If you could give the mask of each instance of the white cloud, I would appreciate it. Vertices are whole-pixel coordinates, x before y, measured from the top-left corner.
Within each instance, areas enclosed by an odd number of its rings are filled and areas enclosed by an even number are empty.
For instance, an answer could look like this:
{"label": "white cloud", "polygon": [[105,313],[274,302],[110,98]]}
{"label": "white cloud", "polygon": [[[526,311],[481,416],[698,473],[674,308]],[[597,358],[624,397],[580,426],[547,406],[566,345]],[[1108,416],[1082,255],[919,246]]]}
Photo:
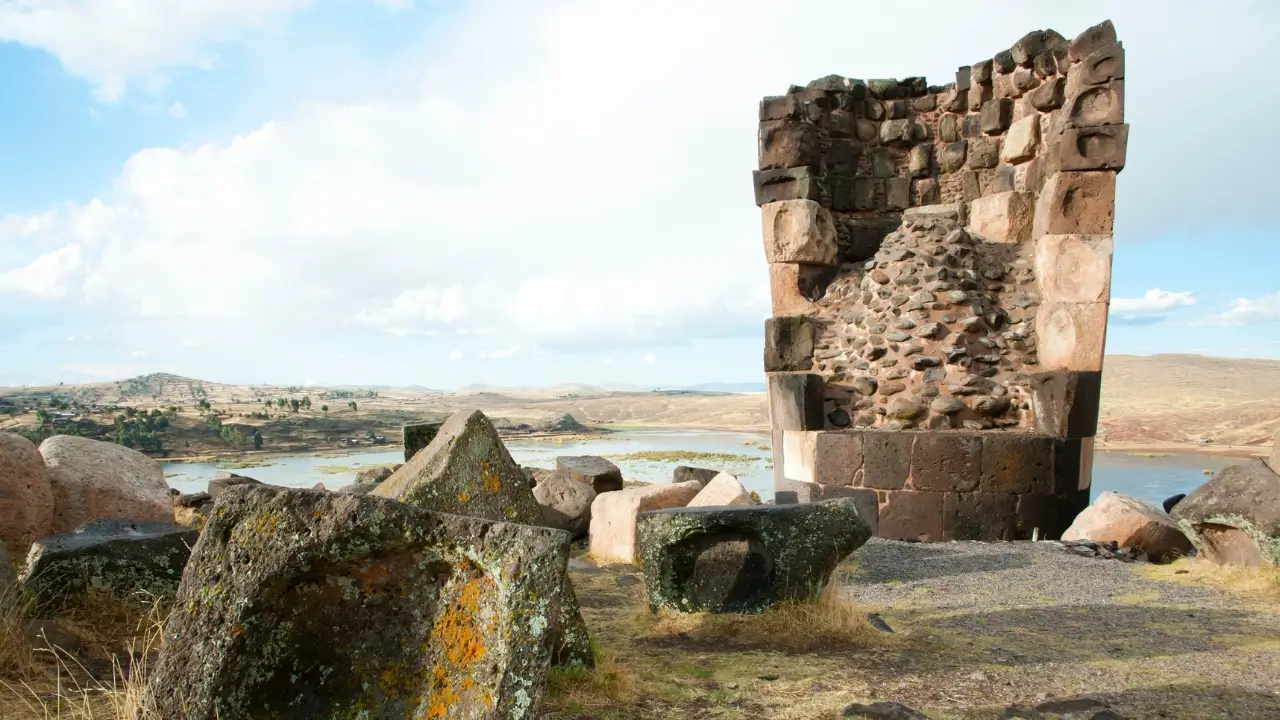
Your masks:
{"label": "white cloud", "polygon": [[[217,66],[216,46],[241,36],[245,32],[271,28],[289,15],[312,5],[316,0],[111,0],[17,0],[0,3],[0,39],[43,49],[57,57],[67,71],[93,82],[98,100],[117,101],[131,81],[141,78],[153,87],[162,84],[160,70],[185,66],[208,70]],[[409,8],[413,0],[374,0],[380,5],[393,9]]]}
{"label": "white cloud", "polygon": [[464,354],[459,350],[454,350],[449,353],[448,358],[451,360],[461,360]]}
{"label": "white cloud", "polygon": [[656,363],[657,360],[655,355],[652,353],[646,353],[643,357],[644,362],[651,365]]}
{"label": "white cloud", "polygon": [[1196,324],[1224,326],[1237,326],[1280,321],[1280,292],[1252,299],[1237,298],[1230,309],[1220,314],[1211,317]]}
{"label": "white cloud", "polygon": [[82,265],[82,247],[75,242],[58,249],[41,255],[26,265],[0,274],[0,293],[8,292],[29,294],[41,299],[57,299],[67,295],[68,283],[72,276]]}
{"label": "white cloud", "polygon": [[175,101],[169,108],[168,112],[173,117],[179,119],[185,118],[187,114],[187,110],[184,104],[180,101]]}
{"label": "white cloud", "polygon": [[132,352],[131,351],[130,356],[135,358],[142,357],[146,357],[150,355],[150,352],[146,350],[136,350]]}
{"label": "white cloud", "polygon": [[483,359],[506,359],[512,357],[520,350],[519,346],[512,346],[501,350],[483,350],[479,352],[479,357]]}
{"label": "white cloud", "polygon": [[1178,307],[1194,305],[1198,302],[1193,292],[1176,292],[1166,291],[1156,288],[1146,291],[1142,297],[1136,298],[1112,298],[1111,303],[1111,311],[1119,313],[1163,313]]}

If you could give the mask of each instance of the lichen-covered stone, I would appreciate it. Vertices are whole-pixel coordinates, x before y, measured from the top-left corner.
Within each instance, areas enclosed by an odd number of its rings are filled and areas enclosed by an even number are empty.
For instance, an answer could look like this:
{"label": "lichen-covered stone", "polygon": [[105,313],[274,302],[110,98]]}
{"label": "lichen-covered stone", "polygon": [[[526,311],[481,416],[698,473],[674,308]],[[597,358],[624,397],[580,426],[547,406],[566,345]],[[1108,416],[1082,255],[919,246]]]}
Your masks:
{"label": "lichen-covered stone", "polygon": [[646,512],[639,515],[638,538],[650,609],[666,608],[682,612],[759,613],[784,600],[813,600],[828,581],[839,563],[868,540],[872,531],[859,515],[854,498],[841,498],[812,504],[731,508],[681,508]]}
{"label": "lichen-covered stone", "polygon": [[158,716],[188,720],[292,718],[533,718],[537,713],[552,645],[569,540],[563,531],[436,513],[374,497],[254,486],[232,488],[223,498],[196,546],[164,635],[164,645],[149,683]]}
{"label": "lichen-covered stone", "polygon": [[[425,510],[537,526],[546,525],[541,507],[534,496],[526,475],[511,457],[488,418],[478,410],[462,410],[447,419],[431,443],[374,490],[371,495],[397,500]],[[559,664],[593,665],[590,641],[567,573],[563,575],[555,661]]]}
{"label": "lichen-covered stone", "polygon": [[1280,565],[1280,476],[1261,459],[1253,460],[1226,468],[1181,500],[1172,510],[1172,514],[1200,552],[1220,563]]}
{"label": "lichen-covered stone", "polygon": [[404,456],[406,463],[421,450],[429,445],[440,430],[442,423],[438,422],[427,423],[405,424],[402,429],[403,438]]}
{"label": "lichen-covered stone", "polygon": [[54,610],[73,605],[91,590],[102,591],[121,599],[139,601],[149,596],[157,598],[172,598],[176,593],[192,547],[200,536],[197,530],[166,523],[137,523],[112,519],[99,519],[71,532],[40,539],[32,545],[20,580],[23,594],[36,602],[42,610]]}

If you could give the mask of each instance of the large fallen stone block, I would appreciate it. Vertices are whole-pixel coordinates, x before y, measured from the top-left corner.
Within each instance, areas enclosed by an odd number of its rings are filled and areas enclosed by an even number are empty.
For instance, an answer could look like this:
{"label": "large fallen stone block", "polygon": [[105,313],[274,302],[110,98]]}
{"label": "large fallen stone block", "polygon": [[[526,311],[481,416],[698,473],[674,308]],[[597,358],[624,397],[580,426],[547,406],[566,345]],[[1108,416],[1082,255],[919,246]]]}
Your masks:
{"label": "large fallen stone block", "polygon": [[[543,512],[530,487],[527,475],[511,457],[493,425],[481,411],[456,412],[443,424],[430,444],[376,488],[370,495],[393,499],[426,510],[545,527]],[[594,662],[589,639],[571,583],[565,571],[562,580],[555,658],[556,664],[592,666]]]}
{"label": "large fallen stone block", "polygon": [[1153,562],[1169,562],[1192,552],[1192,545],[1173,518],[1159,508],[1131,497],[1112,492],[1104,492],[1078,516],[1061,538],[1066,541],[1086,540],[1098,543],[1110,541],[1117,543],[1119,547],[1142,550]]}
{"label": "large fallen stone block", "polygon": [[53,532],[67,532],[93,520],[104,518],[142,522],[168,522],[172,520],[172,509],[168,486],[161,468],[155,461],[141,453],[117,444],[80,437],[63,435],[48,438],[41,443],[38,450],[44,459],[54,500]]}
{"label": "large fallen stone block", "polygon": [[228,488],[240,485],[259,485],[264,484],[253,478],[224,471],[219,471],[207,485],[207,493],[212,500],[216,501]]}
{"label": "large fallen stone block", "polygon": [[1280,565],[1280,476],[1260,460],[1255,459],[1223,470],[1177,503],[1172,513],[1200,552],[1215,561],[1223,564]]}
{"label": "large fallen stone block", "polygon": [[642,512],[667,508],[684,507],[703,489],[698,481],[636,487],[598,495],[592,504],[590,530],[590,552],[598,562],[633,563],[637,560],[636,530],[636,518]]}
{"label": "large fallen stone block", "polygon": [[228,490],[197,545],[164,633],[164,644],[149,683],[159,717],[204,720],[219,718],[533,718],[538,711],[552,648],[569,539],[563,531],[432,512],[374,497],[250,485]]}
{"label": "large fallen stone block", "polygon": [[200,534],[198,530],[167,523],[137,523],[112,519],[99,519],[71,532],[40,539],[32,545],[20,581],[23,595],[35,601],[41,610],[54,610],[73,605],[91,590],[102,591],[124,600],[143,601],[150,598],[172,598],[176,593],[191,551]]}
{"label": "large fallen stone block", "polygon": [[638,533],[650,609],[665,608],[681,612],[746,613],[760,612],[784,600],[802,601],[816,598],[842,560],[868,540],[872,532],[859,515],[853,498],[842,498],[813,504],[740,508],[682,508],[645,512],[639,516]]}
{"label": "large fallen stone block", "polygon": [[597,494],[589,485],[574,480],[563,474],[550,473],[548,477],[534,487],[532,493],[541,507],[545,526],[566,530],[575,539],[585,536],[589,529],[591,514],[591,506]]}
{"label": "large fallen stone block", "polygon": [[747,506],[753,504],[750,493],[733,475],[721,472],[714,478],[688,503],[687,507],[734,506]]}
{"label": "large fallen stone block", "polygon": [[0,547],[9,546],[17,554],[25,551],[31,542],[52,532],[54,510],[53,495],[46,473],[44,461],[35,445],[22,436],[12,433],[0,433],[0,519]]}
{"label": "large fallen stone block", "polygon": [[406,424],[402,427],[402,439],[404,450],[404,457],[406,463],[421,450],[431,443],[441,428],[442,422]]}
{"label": "large fallen stone block", "polygon": [[556,458],[557,472],[589,486],[598,494],[623,489],[623,479],[620,469],[607,459],[596,456],[561,456]]}
{"label": "large fallen stone block", "polygon": [[704,487],[721,472],[713,469],[685,466],[676,466],[673,471],[673,483],[679,483],[693,481],[697,481],[700,485]]}

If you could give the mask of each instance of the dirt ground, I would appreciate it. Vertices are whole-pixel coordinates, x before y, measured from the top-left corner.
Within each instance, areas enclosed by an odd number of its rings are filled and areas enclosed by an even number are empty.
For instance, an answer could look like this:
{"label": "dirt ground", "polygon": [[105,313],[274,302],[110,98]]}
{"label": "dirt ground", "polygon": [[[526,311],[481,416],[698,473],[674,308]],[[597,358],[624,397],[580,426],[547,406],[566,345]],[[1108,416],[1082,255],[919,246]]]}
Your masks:
{"label": "dirt ground", "polygon": [[926,545],[874,540],[853,555],[840,572],[842,592],[893,630],[857,643],[836,642],[815,652],[785,652],[768,646],[702,641],[686,636],[654,636],[646,629],[640,569],[627,566],[597,567],[579,558],[572,576],[590,629],[620,676],[630,681],[632,695],[622,701],[580,693],[575,699],[553,698],[543,715],[558,720],[668,718],[813,720],[838,717],[851,702],[897,701],[923,712],[935,720],[987,720],[1012,704],[1087,697],[1104,701],[1123,717],[1134,719],[1280,718],[1280,591],[1273,598],[1247,599],[1213,589],[1151,578],[1147,567],[1074,555],[1050,543],[954,543]]}

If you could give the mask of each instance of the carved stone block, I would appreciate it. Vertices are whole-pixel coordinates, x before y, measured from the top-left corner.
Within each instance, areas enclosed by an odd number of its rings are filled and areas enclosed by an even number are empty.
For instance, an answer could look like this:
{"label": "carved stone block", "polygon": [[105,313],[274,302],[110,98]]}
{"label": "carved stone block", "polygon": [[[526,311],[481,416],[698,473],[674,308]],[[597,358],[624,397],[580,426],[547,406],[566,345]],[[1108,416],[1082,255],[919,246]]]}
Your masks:
{"label": "carved stone block", "polygon": [[801,199],[773,202],[762,206],[762,228],[766,258],[769,263],[787,262],[831,265],[837,262],[837,250],[835,226],[830,212],[815,201]]}
{"label": "carved stone block", "polygon": [[1074,235],[1046,235],[1038,238],[1034,259],[1034,267],[1043,300],[1082,303],[1107,302],[1109,297],[1112,254],[1112,238],[1108,235],[1094,236]]}
{"label": "carved stone block", "polygon": [[1033,236],[1037,238],[1047,234],[1109,235],[1112,231],[1114,215],[1115,173],[1107,171],[1089,172],[1058,172],[1048,178],[1037,200]]}
{"label": "carved stone block", "polygon": [[1079,303],[1051,302],[1041,305],[1036,316],[1037,348],[1040,367],[1047,371],[1067,370],[1080,371],[1101,371],[1106,333],[1107,303]]}

